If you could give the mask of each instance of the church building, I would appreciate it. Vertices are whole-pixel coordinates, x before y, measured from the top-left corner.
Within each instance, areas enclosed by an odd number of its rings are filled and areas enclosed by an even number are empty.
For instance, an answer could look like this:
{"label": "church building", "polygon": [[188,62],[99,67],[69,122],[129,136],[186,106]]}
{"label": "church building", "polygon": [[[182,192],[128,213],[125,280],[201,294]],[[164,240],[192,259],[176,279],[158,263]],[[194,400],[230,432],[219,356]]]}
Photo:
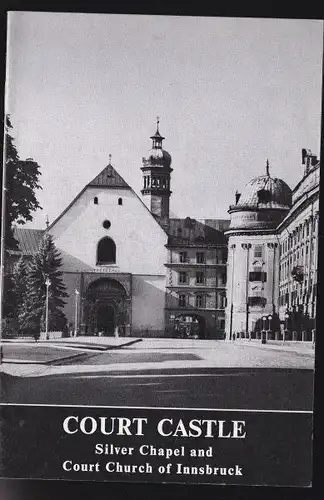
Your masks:
{"label": "church building", "polygon": [[27,260],[32,257],[43,234],[50,232],[63,259],[62,271],[68,294],[64,311],[68,320],[79,335],[97,335],[154,336],[193,336],[199,338],[223,338],[225,330],[225,300],[227,245],[224,231],[228,226],[228,221],[212,219],[204,220],[170,218],[171,176],[171,156],[162,146],[164,138],[160,133],[158,120],[156,133],[151,137],[152,146],[147,156],[142,159],[142,170],[143,185],[141,199],[119,174],[111,162],[93,179],[89,182],[66,208],[44,231],[15,228],[15,236],[19,243],[20,252],[13,252],[12,257],[15,261],[22,253]]}

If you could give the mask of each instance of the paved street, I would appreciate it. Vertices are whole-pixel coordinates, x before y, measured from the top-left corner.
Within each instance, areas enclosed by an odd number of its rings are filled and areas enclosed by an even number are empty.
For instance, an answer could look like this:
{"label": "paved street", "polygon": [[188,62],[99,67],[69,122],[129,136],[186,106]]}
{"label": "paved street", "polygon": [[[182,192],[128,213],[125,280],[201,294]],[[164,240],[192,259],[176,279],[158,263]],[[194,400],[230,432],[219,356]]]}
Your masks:
{"label": "paved street", "polygon": [[254,409],[277,409],[310,410],[312,406],[314,350],[306,346],[251,345],[232,344],[219,341],[198,341],[167,339],[145,339],[130,345],[101,352],[92,345],[90,349],[48,345],[4,345],[5,358],[41,360],[43,353],[46,365],[3,363],[2,402],[122,406],[149,406]]}

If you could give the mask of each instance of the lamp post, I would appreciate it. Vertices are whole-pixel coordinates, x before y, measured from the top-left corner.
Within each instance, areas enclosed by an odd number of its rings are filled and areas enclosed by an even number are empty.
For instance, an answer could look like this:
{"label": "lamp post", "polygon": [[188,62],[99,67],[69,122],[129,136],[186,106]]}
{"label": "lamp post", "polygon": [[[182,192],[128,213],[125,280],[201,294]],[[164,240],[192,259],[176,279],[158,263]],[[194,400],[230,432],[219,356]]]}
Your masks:
{"label": "lamp post", "polygon": [[78,325],[78,298],[80,293],[76,288],[75,290],[75,320],[74,333],[74,337],[78,336],[77,335]]}
{"label": "lamp post", "polygon": [[270,315],[268,316],[269,324],[269,331],[270,333],[271,329],[272,324],[271,326],[272,315]]}
{"label": "lamp post", "polygon": [[262,319],[262,325],[263,325],[262,329],[265,330],[266,321],[267,317],[265,316],[263,316]]}
{"label": "lamp post", "polygon": [[288,311],[286,311],[285,316],[285,326],[283,334],[283,342],[285,342],[285,335],[287,329],[288,331],[288,323],[289,315]]}
{"label": "lamp post", "polygon": [[267,336],[266,329],[265,331],[267,317],[265,316],[263,316],[262,319],[262,324],[261,339],[261,343],[264,344],[267,342]]}
{"label": "lamp post", "polygon": [[46,289],[46,300],[45,319],[45,337],[47,341],[49,337],[48,332],[48,324],[49,306],[49,288],[51,284],[51,283],[48,277],[47,277],[45,281]]}

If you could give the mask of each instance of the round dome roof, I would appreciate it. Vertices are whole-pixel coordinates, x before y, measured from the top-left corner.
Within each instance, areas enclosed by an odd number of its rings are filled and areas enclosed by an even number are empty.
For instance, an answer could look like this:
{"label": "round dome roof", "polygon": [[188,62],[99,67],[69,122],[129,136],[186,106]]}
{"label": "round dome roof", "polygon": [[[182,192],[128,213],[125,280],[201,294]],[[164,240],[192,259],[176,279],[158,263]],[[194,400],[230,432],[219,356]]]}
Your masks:
{"label": "round dome roof", "polygon": [[164,167],[170,167],[172,161],[171,156],[168,152],[163,149],[159,148],[154,148],[149,151],[147,158],[147,161],[152,164],[156,165],[160,165]]}
{"label": "round dome roof", "polygon": [[246,208],[267,208],[290,209],[292,202],[292,192],[288,185],[282,180],[278,178],[273,178],[266,174],[257,177],[251,180],[245,187],[242,192],[236,205],[232,206],[231,208],[243,209]]}

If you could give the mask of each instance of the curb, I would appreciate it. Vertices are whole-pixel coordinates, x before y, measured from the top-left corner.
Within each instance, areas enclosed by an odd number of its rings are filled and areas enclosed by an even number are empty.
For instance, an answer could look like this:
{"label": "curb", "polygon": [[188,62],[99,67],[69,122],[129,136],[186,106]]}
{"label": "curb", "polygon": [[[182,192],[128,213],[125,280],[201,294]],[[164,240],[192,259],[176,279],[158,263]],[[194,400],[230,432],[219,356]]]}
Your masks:
{"label": "curb", "polygon": [[45,366],[54,364],[62,361],[66,361],[70,359],[80,358],[84,356],[87,356],[87,353],[80,353],[76,354],[63,357],[45,361],[26,360],[14,359],[9,359],[3,358],[2,363],[16,364],[27,365],[32,365]]}

